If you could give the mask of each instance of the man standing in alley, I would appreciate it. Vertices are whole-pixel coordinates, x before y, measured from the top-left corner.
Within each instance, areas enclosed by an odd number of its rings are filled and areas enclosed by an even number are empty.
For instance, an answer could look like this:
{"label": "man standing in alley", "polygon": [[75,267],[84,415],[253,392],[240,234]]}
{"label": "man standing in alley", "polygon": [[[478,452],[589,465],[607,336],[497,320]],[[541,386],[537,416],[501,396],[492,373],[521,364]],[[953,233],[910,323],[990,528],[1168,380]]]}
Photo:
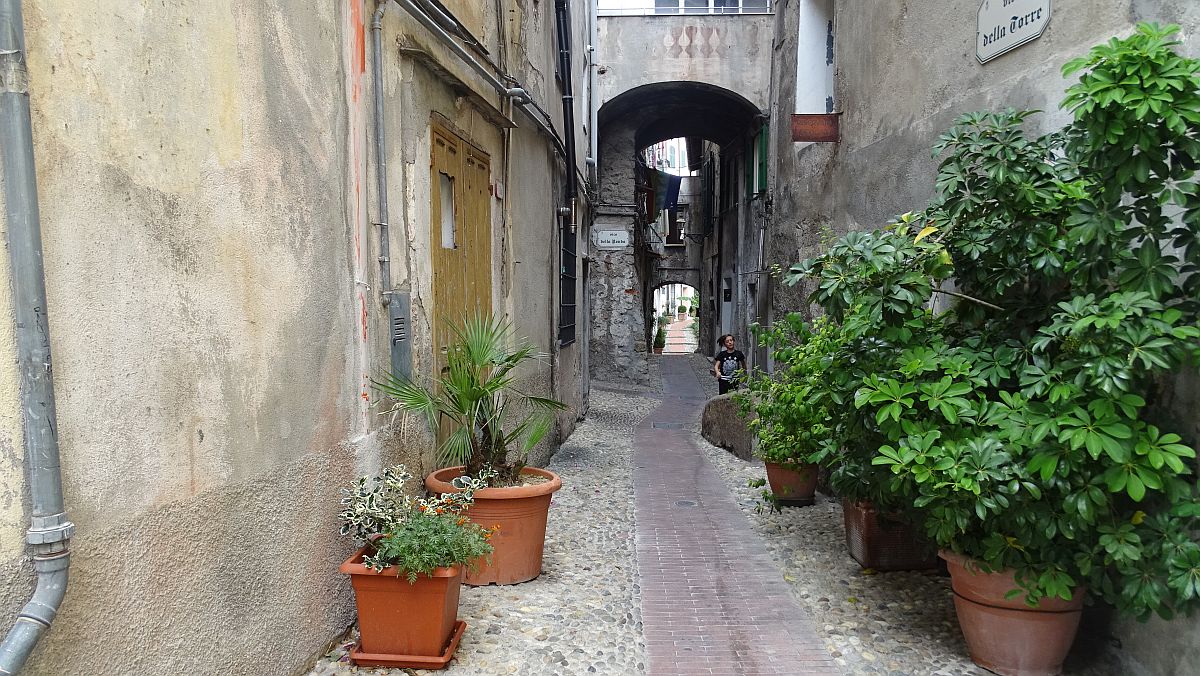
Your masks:
{"label": "man standing in alley", "polygon": [[725,334],[718,340],[718,344],[724,348],[716,354],[713,360],[712,373],[718,380],[719,394],[723,394],[737,388],[737,378],[740,372],[746,369],[746,360],[744,354],[740,351],[735,349],[735,339],[731,334]]}

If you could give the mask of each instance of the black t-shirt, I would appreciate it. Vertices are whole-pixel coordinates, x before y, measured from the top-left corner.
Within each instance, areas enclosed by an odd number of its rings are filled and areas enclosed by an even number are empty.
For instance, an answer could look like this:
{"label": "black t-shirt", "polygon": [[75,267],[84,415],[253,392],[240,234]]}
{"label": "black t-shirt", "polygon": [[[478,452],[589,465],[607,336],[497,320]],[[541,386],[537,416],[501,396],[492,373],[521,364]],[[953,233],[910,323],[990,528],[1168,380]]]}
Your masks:
{"label": "black t-shirt", "polygon": [[722,350],[713,359],[717,364],[721,380],[731,381],[736,370],[744,367],[745,361],[745,355],[739,350],[735,350],[731,352]]}

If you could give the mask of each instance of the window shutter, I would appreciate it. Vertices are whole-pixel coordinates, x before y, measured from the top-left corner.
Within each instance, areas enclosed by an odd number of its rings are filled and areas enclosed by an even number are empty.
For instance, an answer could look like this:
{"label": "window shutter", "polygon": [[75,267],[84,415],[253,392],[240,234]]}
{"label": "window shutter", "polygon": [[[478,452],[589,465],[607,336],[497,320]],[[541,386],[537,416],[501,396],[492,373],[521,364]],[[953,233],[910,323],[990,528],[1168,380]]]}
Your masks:
{"label": "window shutter", "polygon": [[757,189],[760,193],[767,189],[768,126],[764,124],[760,131],[758,138],[758,182]]}

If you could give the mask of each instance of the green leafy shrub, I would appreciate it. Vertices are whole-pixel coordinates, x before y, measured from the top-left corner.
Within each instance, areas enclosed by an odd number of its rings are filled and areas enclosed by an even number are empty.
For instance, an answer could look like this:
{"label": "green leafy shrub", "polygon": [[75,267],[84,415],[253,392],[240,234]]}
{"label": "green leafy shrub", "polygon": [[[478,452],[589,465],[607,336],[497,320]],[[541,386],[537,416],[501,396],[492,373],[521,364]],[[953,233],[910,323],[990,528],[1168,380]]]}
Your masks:
{"label": "green leafy shrub", "polygon": [[490,470],[486,470],[476,477],[463,476],[455,479],[453,485],[462,491],[426,499],[414,498],[405,494],[403,485],[413,478],[402,464],[384,470],[380,475],[360,477],[351,489],[343,489],[340,533],[368,546],[369,552],[363,556],[363,565],[380,572],[394,566],[397,575],[405,574],[411,584],[421,575],[428,575],[437,568],[457,565],[476,566],[483,557],[490,556],[493,548],[488,541],[494,532],[469,521],[463,513],[473,502],[474,492],[487,486]]}
{"label": "green leafy shrub", "polygon": [[666,332],[664,327],[661,323],[656,330],[653,343],[653,348],[664,348],[666,343]]}
{"label": "green leafy shrub", "polygon": [[[928,533],[942,546],[972,557],[988,568],[1013,568],[1029,604],[1047,596],[1069,598],[1080,587],[1137,618],[1193,611],[1200,602],[1200,515],[1192,469],[1195,452],[1160,421],[1162,382],[1200,359],[1200,192],[1195,175],[1200,156],[1200,62],[1177,55],[1171,36],[1178,28],[1142,24],[1130,38],[1110,41],[1064,67],[1064,74],[1081,74],[1063,102],[1075,119],[1066,129],[1031,139],[1023,130],[1032,111],[966,114],[938,143],[937,196],[924,212],[905,215],[882,231],[848,234],[822,256],[792,267],[787,281],[813,276],[818,286],[811,299],[873,346],[871,368],[854,395],[860,438],[876,449],[871,462],[891,472],[886,491],[920,510]],[[937,295],[956,303],[941,315],[927,310]]]}

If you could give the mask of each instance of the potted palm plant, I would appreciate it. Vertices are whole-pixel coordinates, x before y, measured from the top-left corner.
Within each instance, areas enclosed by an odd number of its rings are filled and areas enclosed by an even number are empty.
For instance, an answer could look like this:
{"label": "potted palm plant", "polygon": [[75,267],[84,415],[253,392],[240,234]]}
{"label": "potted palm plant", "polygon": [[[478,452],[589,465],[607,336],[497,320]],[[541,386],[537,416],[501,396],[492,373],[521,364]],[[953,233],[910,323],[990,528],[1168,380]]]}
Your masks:
{"label": "potted palm plant", "polygon": [[405,494],[404,484],[413,477],[400,465],[385,470],[376,477],[362,476],[352,488],[343,490],[340,534],[353,537],[360,547],[339,569],[351,577],[359,620],[360,638],[350,655],[356,665],[407,668],[438,669],[445,667],[454,654],[465,629],[465,623],[456,619],[463,568],[472,566],[491,553],[491,531],[469,521],[462,513],[471,505],[474,493],[485,487],[490,469],[475,477],[460,477],[456,482],[457,491],[430,499],[416,499]]}
{"label": "potted palm plant", "polygon": [[437,461],[445,467],[426,476],[425,485],[431,492],[444,494],[457,490],[451,481],[464,474],[475,476],[488,469],[488,486],[474,492],[474,502],[467,514],[471,520],[485,526],[499,526],[491,543],[495,548],[490,563],[466,574],[466,584],[512,584],[527,581],[540,575],[550,496],[563,485],[559,476],[548,470],[525,466],[528,453],[551,430],[555,414],[566,406],[557,400],[525,393],[515,382],[515,369],[529,361],[544,358],[526,340],[516,338],[510,324],[499,318],[477,315],[451,327],[454,338],[446,351],[447,369],[427,387],[393,373],[375,385],[395,401],[397,410],[418,414],[426,420],[432,433],[442,438],[436,450]]}

